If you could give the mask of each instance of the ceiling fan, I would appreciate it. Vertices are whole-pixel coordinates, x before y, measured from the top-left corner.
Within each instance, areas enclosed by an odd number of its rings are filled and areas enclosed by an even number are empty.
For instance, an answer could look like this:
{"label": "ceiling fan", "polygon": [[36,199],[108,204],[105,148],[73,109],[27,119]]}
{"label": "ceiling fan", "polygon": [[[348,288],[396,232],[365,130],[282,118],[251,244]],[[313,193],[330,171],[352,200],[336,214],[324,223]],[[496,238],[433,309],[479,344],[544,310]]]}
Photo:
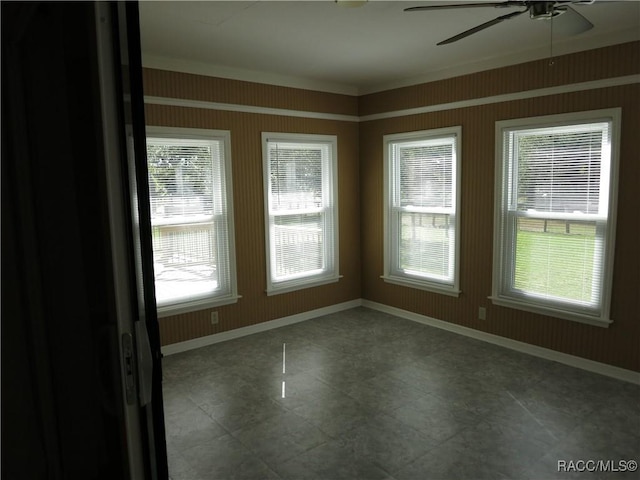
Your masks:
{"label": "ceiling fan", "polygon": [[437,45],[442,45],[452,43],[499,23],[511,19],[528,12],[531,19],[554,19],[553,27],[556,32],[566,35],[575,35],[593,28],[593,24],[570,6],[575,5],[593,4],[595,0],[558,0],[554,1],[522,0],[508,0],[501,2],[466,3],[418,6],[404,9],[404,11],[427,11],[451,9],[488,7],[499,8],[508,8],[515,7],[524,9],[503,15],[437,43]]}

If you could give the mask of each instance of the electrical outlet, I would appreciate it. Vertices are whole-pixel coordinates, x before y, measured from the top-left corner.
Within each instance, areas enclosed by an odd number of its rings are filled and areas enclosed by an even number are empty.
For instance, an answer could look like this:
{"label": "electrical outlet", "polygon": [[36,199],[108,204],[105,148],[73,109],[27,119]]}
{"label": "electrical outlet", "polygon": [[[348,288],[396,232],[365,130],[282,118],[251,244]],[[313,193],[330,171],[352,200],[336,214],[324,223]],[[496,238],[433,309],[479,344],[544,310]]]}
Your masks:
{"label": "electrical outlet", "polygon": [[211,313],[211,325],[215,325],[219,323],[218,311],[214,311],[212,312]]}
{"label": "electrical outlet", "polygon": [[486,308],[484,307],[479,307],[478,314],[478,319],[482,320],[486,320]]}

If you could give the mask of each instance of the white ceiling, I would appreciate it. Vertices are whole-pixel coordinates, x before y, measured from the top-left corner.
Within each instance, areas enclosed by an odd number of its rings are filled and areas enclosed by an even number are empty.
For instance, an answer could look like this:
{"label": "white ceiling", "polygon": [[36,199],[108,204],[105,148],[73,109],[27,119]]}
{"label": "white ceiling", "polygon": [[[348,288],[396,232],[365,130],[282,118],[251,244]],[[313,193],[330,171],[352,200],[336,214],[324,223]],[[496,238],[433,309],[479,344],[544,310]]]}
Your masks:
{"label": "white ceiling", "polygon": [[589,5],[576,5],[572,7],[595,25],[592,30],[570,37],[555,37],[551,45],[549,22],[531,19],[525,14],[448,45],[436,46],[437,42],[516,9],[475,8],[440,11],[405,12],[403,8],[437,3],[433,1],[370,1],[360,7],[350,8],[338,5],[332,0],[308,1],[141,1],[140,7],[143,65],[151,67],[349,94],[362,94],[547,57],[553,44],[554,54],[568,53],[640,39],[640,0],[612,2],[601,0]]}

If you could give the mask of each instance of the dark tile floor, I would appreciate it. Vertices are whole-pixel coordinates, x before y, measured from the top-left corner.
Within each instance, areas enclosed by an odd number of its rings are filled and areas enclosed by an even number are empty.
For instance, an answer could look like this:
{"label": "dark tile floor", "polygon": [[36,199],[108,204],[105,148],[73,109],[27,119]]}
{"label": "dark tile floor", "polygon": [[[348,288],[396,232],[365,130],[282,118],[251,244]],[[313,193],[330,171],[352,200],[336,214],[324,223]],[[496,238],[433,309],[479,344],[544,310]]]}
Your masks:
{"label": "dark tile floor", "polygon": [[566,461],[569,468],[593,466],[587,460],[613,461],[617,471],[625,468],[617,461],[640,460],[640,387],[506,349],[368,309],[358,308],[164,358],[164,393],[170,475],[173,480],[246,479],[322,480],[359,479],[505,479],[640,478],[639,472],[558,472],[558,461]]}

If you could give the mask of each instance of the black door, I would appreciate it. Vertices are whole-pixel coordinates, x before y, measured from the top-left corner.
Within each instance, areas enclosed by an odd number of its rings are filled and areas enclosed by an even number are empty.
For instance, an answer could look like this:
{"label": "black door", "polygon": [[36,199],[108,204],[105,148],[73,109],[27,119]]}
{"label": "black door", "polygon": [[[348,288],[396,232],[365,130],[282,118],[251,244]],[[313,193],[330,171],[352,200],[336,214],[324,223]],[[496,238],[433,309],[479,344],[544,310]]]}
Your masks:
{"label": "black door", "polygon": [[168,478],[162,407],[160,352],[154,294],[145,161],[145,140],[137,4],[128,2],[119,4],[2,2],[2,18],[2,479],[77,478]]}

